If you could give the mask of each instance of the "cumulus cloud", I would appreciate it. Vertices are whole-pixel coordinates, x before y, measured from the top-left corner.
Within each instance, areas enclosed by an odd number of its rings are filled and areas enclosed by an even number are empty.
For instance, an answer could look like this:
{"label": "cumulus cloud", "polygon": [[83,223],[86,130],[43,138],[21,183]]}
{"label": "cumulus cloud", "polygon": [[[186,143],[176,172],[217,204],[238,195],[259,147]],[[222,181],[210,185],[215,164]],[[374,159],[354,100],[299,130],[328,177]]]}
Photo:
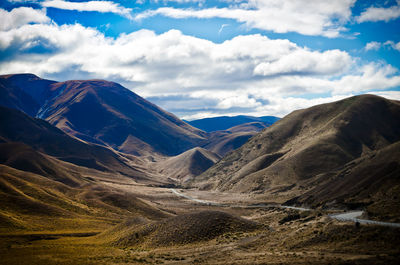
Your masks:
{"label": "cumulus cloud", "polygon": [[329,50],[322,53],[320,52],[314,52],[303,49],[299,49],[284,56],[275,61],[269,62],[263,62],[256,66],[254,70],[255,74],[266,76],[277,75],[284,75],[288,74],[295,75],[332,75],[341,73],[344,70],[350,65],[351,59],[348,53],[337,50]]}
{"label": "cumulus cloud", "polygon": [[360,14],[361,15],[356,18],[357,23],[370,22],[383,21],[388,22],[388,21],[396,19],[400,17],[400,0],[397,0],[397,5],[392,6],[387,8],[381,7],[370,7],[368,8]]}
{"label": "cumulus cloud", "polygon": [[374,41],[367,43],[365,47],[366,52],[367,51],[372,50],[379,50],[381,47],[383,45],[379,42]]}
{"label": "cumulus cloud", "polygon": [[10,12],[0,8],[0,30],[9,30],[24,25],[28,23],[46,23],[51,20],[46,16],[46,10],[41,10],[35,9],[28,7],[13,8]]}
{"label": "cumulus cloud", "polygon": [[161,15],[178,19],[189,18],[218,18],[233,19],[241,23],[245,23],[247,27],[277,32],[277,33],[296,32],[306,35],[321,35],[329,37],[336,37],[344,30],[343,25],[348,21],[351,16],[351,8],[354,4],[356,0],[343,0],[333,1],[317,0],[313,1],[301,0],[251,0],[247,1],[226,1],[231,2],[231,6],[223,8],[185,9],[173,8],[165,7],[143,12],[135,17],[138,21],[156,15]]}
{"label": "cumulus cloud", "polygon": [[[372,63],[362,66],[346,52],[338,50],[317,51],[306,48],[284,39],[272,39],[258,34],[235,37],[222,43],[215,43],[207,40],[186,35],[174,29],[159,35],[149,30],[141,30],[113,38],[107,36],[93,28],[88,28],[78,24],[60,26],[43,18],[43,22],[28,22],[24,25],[14,25],[0,31],[0,54],[8,56],[0,62],[0,73],[32,72],[42,77],[61,80],[85,78],[101,78],[120,82],[140,95],[152,99],[161,106],[185,118],[225,114],[277,115],[281,116],[295,109],[340,98],[354,94],[372,91],[381,91],[400,86],[400,77],[397,70],[389,65]],[[309,93],[325,95],[319,99],[302,98]],[[9,14],[14,11],[0,10]]]}
{"label": "cumulus cloud", "polygon": [[133,9],[123,7],[117,3],[109,1],[99,1],[77,2],[72,2],[61,0],[46,0],[40,4],[44,7],[50,7],[54,8],[67,10],[86,11],[94,11],[102,13],[114,13],[132,19],[131,13]]}
{"label": "cumulus cloud", "polygon": [[365,49],[366,51],[373,50],[378,50],[384,47],[400,51],[400,42],[396,43],[390,40],[389,40],[385,42],[379,42],[373,41],[366,44]]}

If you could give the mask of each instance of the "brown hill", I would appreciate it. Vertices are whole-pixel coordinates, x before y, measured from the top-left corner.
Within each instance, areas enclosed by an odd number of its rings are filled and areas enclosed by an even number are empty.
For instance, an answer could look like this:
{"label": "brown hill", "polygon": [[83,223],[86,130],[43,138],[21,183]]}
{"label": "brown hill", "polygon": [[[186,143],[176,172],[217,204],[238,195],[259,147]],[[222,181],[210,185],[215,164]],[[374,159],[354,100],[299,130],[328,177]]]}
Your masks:
{"label": "brown hill", "polygon": [[321,183],[307,192],[287,202],[289,204],[294,204],[309,205],[315,208],[332,204],[347,208],[353,209],[361,207],[365,207],[369,218],[373,218],[380,217],[377,219],[395,222],[400,222],[400,200],[399,196],[400,192],[400,143],[399,141],[381,149],[374,151],[348,163],[341,169],[321,177]]}
{"label": "brown hill", "polygon": [[205,171],[217,162],[220,158],[217,154],[199,147],[196,147],[185,152],[177,156],[171,157],[163,161],[156,163],[155,167],[157,168],[159,173],[167,177],[178,180],[183,181],[187,180],[199,175]]}
{"label": "brown hill", "polygon": [[175,216],[160,221],[142,225],[133,225],[129,222],[120,225],[112,230],[112,233],[106,232],[107,236],[113,245],[122,246],[131,246],[140,244],[150,246],[166,246],[196,242],[209,240],[228,232],[235,232],[252,231],[260,226],[256,223],[224,212],[216,211],[202,211]]}
{"label": "brown hill", "polygon": [[[0,78],[11,90],[15,88],[28,94],[33,98],[36,105],[40,106],[35,116],[46,120],[69,134],[90,142],[108,145],[115,149],[136,155],[147,154],[152,151],[167,155],[176,155],[198,145],[203,141],[206,134],[182,121],[172,114],[165,111],[118,84],[102,80],[77,80],[62,82],[56,82],[42,79],[30,74],[0,76]],[[13,106],[17,108],[29,113],[18,106]]]}
{"label": "brown hill", "polygon": [[242,147],[231,153],[196,179],[196,185],[210,189],[226,190],[244,192],[258,192],[265,193],[268,198],[281,202],[302,194],[316,186],[321,181],[321,177],[330,172],[335,172],[354,160],[386,147],[400,140],[400,102],[369,95],[363,95],[349,98],[337,102],[315,106],[307,109],[295,111],[254,137]]}

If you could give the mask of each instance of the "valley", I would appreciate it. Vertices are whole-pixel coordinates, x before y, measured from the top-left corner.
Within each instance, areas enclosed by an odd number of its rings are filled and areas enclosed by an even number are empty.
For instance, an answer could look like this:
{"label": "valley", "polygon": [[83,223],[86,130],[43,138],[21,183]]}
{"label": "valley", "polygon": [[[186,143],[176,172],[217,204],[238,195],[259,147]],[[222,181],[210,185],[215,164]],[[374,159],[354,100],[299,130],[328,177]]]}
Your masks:
{"label": "valley", "polygon": [[[165,224],[149,234],[140,228],[146,224],[146,220],[138,215],[130,215],[127,220],[108,224],[93,223],[89,226],[62,232],[57,230],[45,231],[1,233],[1,248],[2,264],[187,264],[372,264],[396,264],[399,255],[398,244],[400,229],[363,224],[358,227],[352,222],[340,222],[327,216],[328,211],[300,211],[275,207],[239,207],[248,204],[255,205],[262,197],[227,194],[223,195],[191,190],[183,192],[208,201],[221,199],[224,204],[238,204],[234,206],[209,205],[174,195],[169,188],[161,188],[144,186],[125,181],[117,183],[104,182],[103,184],[124,191],[150,203],[170,215],[184,218],[179,220],[171,219],[172,223]],[[243,226],[237,226],[235,216],[240,216],[244,221]],[[193,223],[203,232],[190,233]],[[218,226],[218,221],[222,221],[224,229]],[[206,227],[198,226],[205,222]],[[197,212],[199,216],[190,217]],[[217,220],[210,219],[211,215]],[[206,220],[214,224],[209,225]]]}
{"label": "valley", "polygon": [[116,83],[100,80],[74,80],[59,82],[43,79],[31,74],[0,76],[0,201],[0,264],[396,264],[400,256],[400,177],[400,102],[371,95],[362,95],[295,111],[281,119],[268,117],[253,118],[248,116],[213,118],[200,122],[206,131],[194,127]]}

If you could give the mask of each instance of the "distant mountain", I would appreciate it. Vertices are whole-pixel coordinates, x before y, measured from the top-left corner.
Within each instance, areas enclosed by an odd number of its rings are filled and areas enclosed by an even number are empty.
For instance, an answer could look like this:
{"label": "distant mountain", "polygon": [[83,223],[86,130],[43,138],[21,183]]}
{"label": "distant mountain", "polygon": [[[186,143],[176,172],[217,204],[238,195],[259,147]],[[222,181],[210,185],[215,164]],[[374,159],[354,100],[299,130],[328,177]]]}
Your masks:
{"label": "distant mountain", "polygon": [[216,154],[202,148],[196,147],[185,152],[177,156],[171,157],[167,159],[156,164],[155,166],[161,174],[165,176],[173,179],[185,181],[186,180],[199,175],[205,171],[217,162],[221,158]]}
{"label": "distant mountain", "polygon": [[270,116],[257,117],[240,115],[238,116],[232,116],[234,117],[224,116],[211,118],[207,118],[189,121],[185,121],[195,127],[207,132],[210,132],[222,130],[226,130],[232,127],[243,124],[247,123],[256,122],[260,122],[265,123],[266,126],[270,126],[279,119],[278,117]]}
{"label": "distant mountain", "polygon": [[231,151],[236,149],[240,147],[245,143],[252,137],[262,130],[269,126],[269,125],[263,122],[251,122],[249,123],[241,124],[233,127],[226,130],[216,131],[209,133],[208,142],[204,145],[202,147],[215,153],[222,157]]}
{"label": "distant mountain", "polygon": [[[325,194],[333,200],[335,196],[353,196],[355,184],[351,181],[358,180],[356,191],[366,189],[370,191],[368,196],[373,196],[390,183],[399,185],[398,177],[393,176],[391,172],[396,172],[397,162],[392,159],[379,159],[379,167],[389,170],[384,175],[378,174],[376,170],[357,169],[363,176],[354,175],[348,185],[342,185],[339,192],[332,194],[331,191],[337,188],[338,180],[322,188],[322,184],[328,179],[344,176],[339,174],[344,170],[349,163],[357,163],[358,159],[366,159],[377,151],[383,157],[389,157],[396,154],[399,145],[390,146],[400,141],[400,102],[386,99],[371,95],[362,95],[293,112],[252,138],[240,148],[230,153],[203,174],[195,179],[195,184],[204,188],[226,191],[266,193],[266,199],[284,202],[319,187],[309,195]],[[318,198],[300,197],[299,201],[307,203],[314,202],[325,202],[330,201]],[[365,197],[360,196],[358,202]]]}
{"label": "distant mountain", "polygon": [[86,141],[110,146],[116,150],[136,155],[145,155],[156,152],[166,155],[176,155],[198,145],[204,141],[206,136],[204,132],[185,123],[172,114],[165,111],[118,84],[102,80],[77,80],[62,82],[58,82],[42,79],[32,74],[0,75],[0,90],[5,91],[1,95],[0,104],[23,111],[28,114],[48,121],[65,132]]}

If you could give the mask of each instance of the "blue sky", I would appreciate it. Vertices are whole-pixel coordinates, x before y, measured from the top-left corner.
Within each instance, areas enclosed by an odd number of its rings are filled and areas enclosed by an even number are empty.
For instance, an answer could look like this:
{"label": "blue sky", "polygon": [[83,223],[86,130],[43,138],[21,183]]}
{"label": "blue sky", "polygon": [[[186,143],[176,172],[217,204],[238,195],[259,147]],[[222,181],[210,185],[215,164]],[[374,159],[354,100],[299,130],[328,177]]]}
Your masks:
{"label": "blue sky", "polygon": [[130,0],[108,1],[24,0],[1,0],[0,7],[0,74],[30,72],[45,78],[60,80],[99,78],[118,82],[140,95],[182,118],[189,119],[223,115],[273,115],[282,116],[296,109],[331,101],[358,94],[371,93],[400,100],[400,1],[310,0],[224,0],[218,1],[188,0],[140,1]]}

